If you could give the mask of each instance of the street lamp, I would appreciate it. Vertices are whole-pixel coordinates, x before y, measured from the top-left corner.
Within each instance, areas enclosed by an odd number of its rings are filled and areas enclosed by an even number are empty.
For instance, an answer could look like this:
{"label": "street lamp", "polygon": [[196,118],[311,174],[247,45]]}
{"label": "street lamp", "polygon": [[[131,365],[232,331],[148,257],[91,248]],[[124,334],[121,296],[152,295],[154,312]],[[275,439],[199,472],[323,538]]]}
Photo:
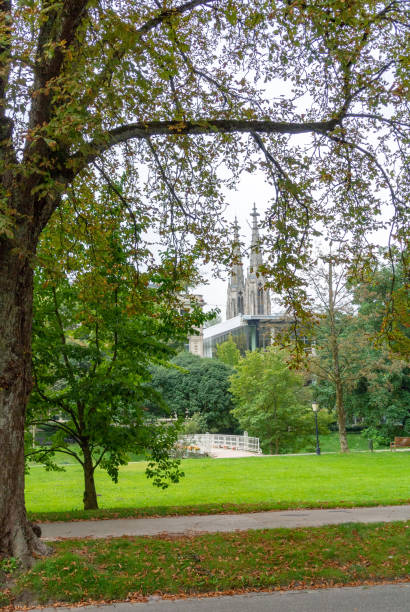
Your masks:
{"label": "street lamp", "polygon": [[319,455],[321,454],[319,443],[318,421],[317,414],[319,410],[319,404],[315,403],[312,403],[312,409],[314,413],[315,417],[316,437],[316,454]]}

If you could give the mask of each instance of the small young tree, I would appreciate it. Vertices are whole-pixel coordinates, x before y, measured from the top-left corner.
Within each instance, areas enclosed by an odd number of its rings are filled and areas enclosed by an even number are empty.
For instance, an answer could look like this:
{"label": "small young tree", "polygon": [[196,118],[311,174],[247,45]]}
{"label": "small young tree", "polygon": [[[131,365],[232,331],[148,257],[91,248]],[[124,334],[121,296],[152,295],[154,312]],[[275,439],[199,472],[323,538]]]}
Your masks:
{"label": "small young tree", "polygon": [[[291,370],[285,360],[283,353],[276,347],[270,347],[265,350],[249,352],[239,362],[235,372],[231,377],[231,390],[236,406],[232,412],[239,422],[242,428],[261,439],[262,448],[270,454],[298,450],[312,441],[313,429],[312,411],[310,401],[310,391],[305,387],[302,376]],[[321,412],[319,422],[323,431],[327,420]]]}
{"label": "small young tree", "polygon": [[[317,383],[315,397],[330,409],[335,408],[338,422],[341,451],[347,453],[346,419],[349,412],[359,418],[367,430],[366,436],[386,443],[393,436],[405,431],[408,412],[408,401],[406,363],[398,358],[403,353],[408,342],[404,328],[404,317],[397,312],[387,347],[386,336],[380,337],[381,326],[386,309],[385,299],[391,300],[391,294],[395,292],[395,308],[402,302],[399,264],[396,270],[396,279],[392,278],[391,272],[385,269],[368,271],[367,280],[353,286],[348,282],[348,269],[336,254],[328,254],[325,265],[317,266],[310,280],[318,302],[318,309],[323,315],[315,331],[316,344],[314,354],[309,357],[309,365]],[[396,353],[391,352],[393,347],[397,348]]]}
{"label": "small young tree", "polygon": [[[182,315],[178,308],[178,295],[172,299],[176,277],[171,282],[167,275],[167,261],[150,273],[157,283],[147,284],[147,274],[142,276],[132,262],[135,234],[102,205],[98,213],[88,209],[86,202],[82,202],[82,215],[68,215],[53,220],[50,230],[44,233],[39,252],[39,266],[35,275],[33,330],[33,363],[34,387],[29,404],[27,425],[52,426],[52,448],[36,448],[36,454],[59,451],[75,458],[82,465],[84,476],[84,509],[98,508],[94,476],[97,467],[105,469],[113,480],[117,482],[119,466],[127,462],[129,452],[148,451],[150,458],[147,473],[156,485],[165,487],[169,481],[177,483],[180,473],[178,463],[169,455],[178,434],[174,425],[162,426],[152,420],[145,409],[154,392],[148,384],[151,363],[167,361],[174,353],[169,340],[183,340],[192,326],[202,323],[204,317],[194,302],[190,312]],[[102,204],[109,197],[106,191],[101,196]],[[82,227],[73,227],[81,221]]]}
{"label": "small young tree", "polygon": [[231,335],[230,335],[227,341],[217,345],[217,349],[216,352],[218,360],[234,368],[238,363],[240,358],[240,352],[238,348]]}
{"label": "small young tree", "polygon": [[[49,285],[40,271],[36,277],[33,335],[33,370],[35,383],[28,410],[28,426],[52,425],[54,433],[49,451],[58,451],[72,456],[81,464],[84,475],[84,510],[98,508],[94,474],[97,467],[104,468],[116,483],[119,466],[127,463],[129,452],[149,451],[151,459],[148,473],[155,477],[155,483],[166,487],[166,479],[177,482],[180,475],[177,462],[168,456],[177,435],[174,427],[155,424],[147,419],[144,408],[150,388],[145,384],[149,378],[148,365],[152,360],[163,359],[169,356],[167,345],[158,339],[164,331],[157,319],[141,316],[130,317],[125,310],[124,296],[121,291],[105,291],[104,302],[95,303],[95,308],[85,313],[79,289],[65,278]],[[48,449],[38,448],[40,454]]]}

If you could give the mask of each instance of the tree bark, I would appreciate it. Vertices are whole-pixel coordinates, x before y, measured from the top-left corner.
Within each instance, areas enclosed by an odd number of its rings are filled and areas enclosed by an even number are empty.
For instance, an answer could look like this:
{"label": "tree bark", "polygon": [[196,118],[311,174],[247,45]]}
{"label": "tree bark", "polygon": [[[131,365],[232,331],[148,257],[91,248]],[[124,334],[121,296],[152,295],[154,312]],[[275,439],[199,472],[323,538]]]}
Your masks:
{"label": "tree bark", "polygon": [[339,350],[335,318],[335,297],[333,287],[333,264],[331,258],[329,260],[328,280],[329,298],[329,313],[330,335],[330,344],[332,359],[333,373],[333,377],[335,385],[336,397],[336,407],[338,423],[340,447],[342,453],[349,453],[346,430],[346,416],[343,401],[343,384],[340,371],[339,354]]}
{"label": "tree bark", "polygon": [[346,423],[346,416],[344,408],[343,399],[343,387],[340,380],[336,380],[336,406],[338,422],[339,434],[340,445],[342,454],[349,452],[348,444],[347,440]]}
{"label": "tree bark", "polygon": [[84,497],[83,495],[84,510],[98,509],[97,495],[95,487],[94,472],[92,457],[88,444],[87,444],[82,447],[84,459],[83,469],[84,475]]}
{"label": "tree bark", "polygon": [[0,466],[0,556],[13,556],[21,560],[24,566],[31,566],[33,559],[33,553],[45,554],[47,549],[34,534],[26,516],[24,496],[24,442],[25,410],[32,385],[31,362],[31,338],[33,291],[33,272],[30,260],[35,251],[35,245],[28,232],[19,232],[19,242],[4,239],[0,241]]}

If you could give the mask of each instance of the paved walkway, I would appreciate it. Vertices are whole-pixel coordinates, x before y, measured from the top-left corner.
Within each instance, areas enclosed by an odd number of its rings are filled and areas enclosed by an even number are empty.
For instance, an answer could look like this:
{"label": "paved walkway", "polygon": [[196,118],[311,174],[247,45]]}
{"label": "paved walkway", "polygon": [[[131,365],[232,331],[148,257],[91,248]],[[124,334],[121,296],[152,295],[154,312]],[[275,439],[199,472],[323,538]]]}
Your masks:
{"label": "paved walkway", "polygon": [[[385,612],[406,612],[410,610],[410,583],[371,586],[334,588],[328,589],[290,591],[269,593],[251,593],[244,595],[193,599],[174,600],[170,601],[151,598],[148,603],[122,603],[100,606],[88,606],[83,609],[89,612],[237,612]],[[79,608],[56,608],[42,608],[42,612],[79,612]]]}
{"label": "paved walkway", "polygon": [[131,519],[97,520],[86,521],[45,523],[41,525],[44,540],[55,540],[63,538],[82,538],[86,537],[97,538],[128,536],[151,536],[166,532],[170,534],[191,534],[203,532],[230,532],[238,530],[278,528],[288,528],[337,524],[352,522],[360,522],[365,523],[399,521],[410,520],[410,505],[391,506],[364,508],[297,510],[263,512],[242,514],[228,514]]}
{"label": "paved walkway", "polygon": [[209,453],[212,458],[233,458],[254,457],[258,457],[263,456],[248,451],[242,450],[225,449],[213,448]]}

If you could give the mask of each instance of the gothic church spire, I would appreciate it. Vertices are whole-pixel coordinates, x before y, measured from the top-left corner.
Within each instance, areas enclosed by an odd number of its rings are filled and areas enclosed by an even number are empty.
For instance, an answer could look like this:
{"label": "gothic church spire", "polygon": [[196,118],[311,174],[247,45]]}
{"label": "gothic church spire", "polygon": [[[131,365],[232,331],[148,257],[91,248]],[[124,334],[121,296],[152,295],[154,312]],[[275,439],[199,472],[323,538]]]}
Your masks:
{"label": "gothic church spire", "polygon": [[257,218],[259,214],[256,209],[255,203],[251,214],[252,220],[252,233],[250,257],[250,264],[245,284],[245,314],[250,315],[271,315],[271,306],[269,289],[265,289],[265,281],[259,269],[263,264],[262,252],[260,242]]}
{"label": "gothic church spire", "polygon": [[261,266],[263,262],[262,257],[259,241],[259,232],[257,218],[259,214],[256,209],[256,205],[254,203],[252,214],[251,212],[252,222],[252,233],[251,246],[250,261],[250,265],[249,274],[256,274],[257,271],[260,265]]}
{"label": "gothic church spire", "polygon": [[232,266],[228,287],[226,313],[226,318],[229,319],[244,313],[244,296],[245,284],[240,246],[239,227],[236,217],[235,219],[234,230],[233,253],[235,260]]}

